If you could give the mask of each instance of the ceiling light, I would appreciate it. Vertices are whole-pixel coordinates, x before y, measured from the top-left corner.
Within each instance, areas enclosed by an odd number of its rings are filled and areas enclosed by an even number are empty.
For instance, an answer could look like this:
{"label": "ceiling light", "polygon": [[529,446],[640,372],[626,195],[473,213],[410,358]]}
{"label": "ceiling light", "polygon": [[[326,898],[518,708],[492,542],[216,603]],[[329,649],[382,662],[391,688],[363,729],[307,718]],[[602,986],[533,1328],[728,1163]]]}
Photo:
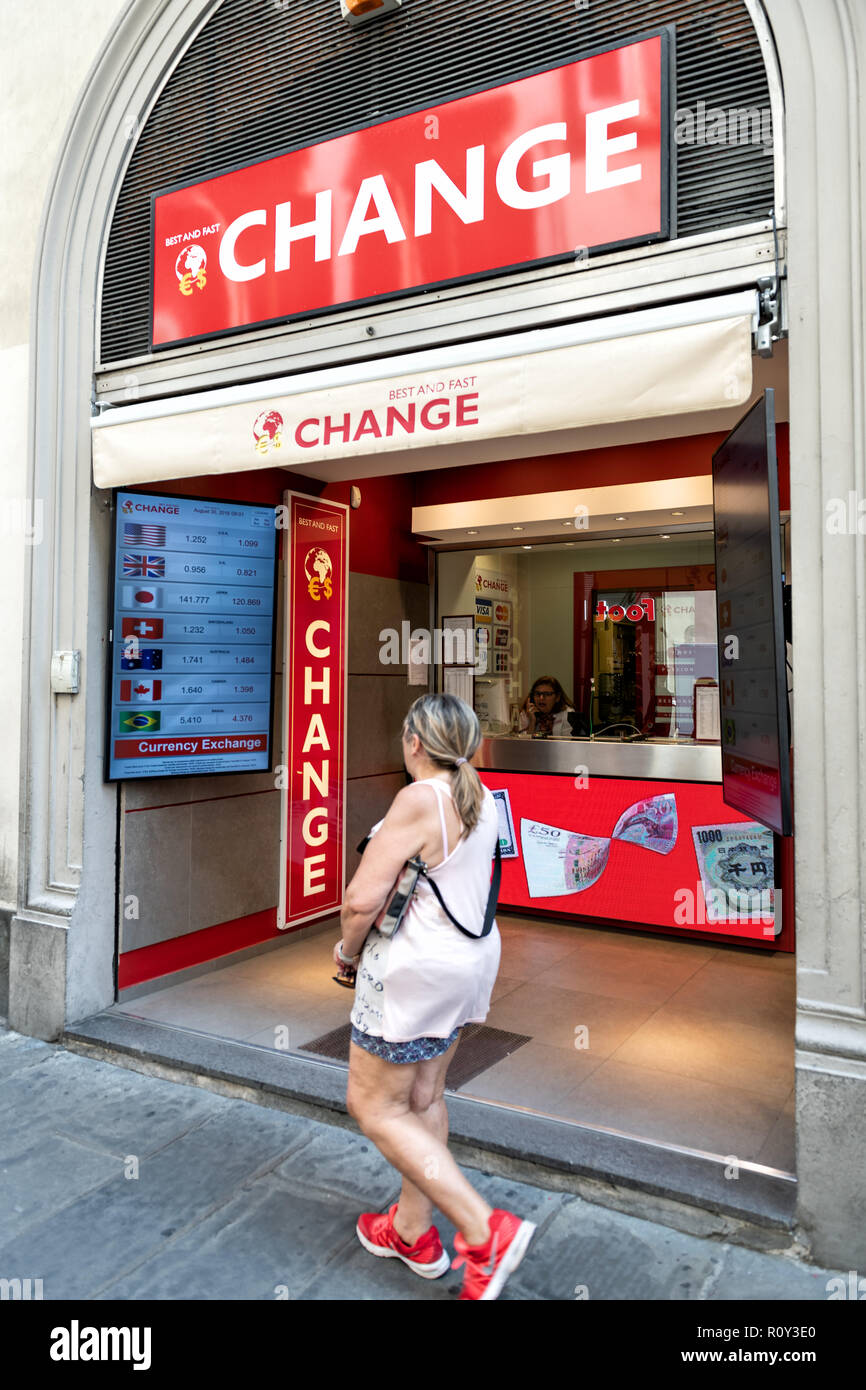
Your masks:
{"label": "ceiling light", "polygon": [[669,534],[662,534],[659,539],[669,539],[671,538]]}
{"label": "ceiling light", "polygon": [[611,543],[620,543],[620,538],[616,537],[615,538],[611,538]]}
{"label": "ceiling light", "polygon": [[672,511],[671,514],[673,516],[682,516],[686,514],[682,511],[678,510],[676,511]]}
{"label": "ceiling light", "polygon": [[572,521],[570,520],[566,520],[561,523],[563,527],[571,527],[572,525]]}
{"label": "ceiling light", "polygon": [[379,17],[401,6],[403,0],[340,0],[341,16],[351,24],[358,24],[370,19]]}
{"label": "ceiling light", "polygon": [[613,520],[620,522],[628,520],[628,517],[620,515],[621,516],[615,516]]}
{"label": "ceiling light", "polygon": [[531,550],[532,546],[529,544],[524,544],[522,548],[525,550]]}
{"label": "ceiling light", "polygon": [[511,529],[516,532],[520,532],[524,530],[524,526],[520,525],[514,525]]}
{"label": "ceiling light", "polygon": [[467,531],[468,536],[469,535],[477,535],[479,530],[475,529],[471,529]]}

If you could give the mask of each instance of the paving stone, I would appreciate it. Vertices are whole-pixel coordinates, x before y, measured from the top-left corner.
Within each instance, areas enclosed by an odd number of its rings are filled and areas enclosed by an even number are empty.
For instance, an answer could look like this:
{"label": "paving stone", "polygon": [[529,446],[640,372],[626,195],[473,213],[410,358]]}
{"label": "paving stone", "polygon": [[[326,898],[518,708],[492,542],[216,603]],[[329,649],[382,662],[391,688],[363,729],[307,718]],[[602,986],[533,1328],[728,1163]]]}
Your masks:
{"label": "paving stone", "polygon": [[9,1075],[41,1063],[54,1054],[54,1050],[51,1045],[40,1040],[0,1029],[0,1080]]}
{"label": "paving stone", "polygon": [[119,1177],[47,1217],[0,1247],[0,1269],[37,1268],[54,1298],[86,1298],[160,1247],[168,1237],[231,1198],[233,1190],[291,1147],[307,1122],[300,1118],[261,1108],[249,1102],[221,1099],[217,1112],[199,1126],[141,1162],[139,1178]]}
{"label": "paving stone", "polygon": [[304,1139],[274,1171],[289,1185],[300,1184],[311,1185],[345,1198],[359,1214],[362,1210],[383,1210],[398,1198],[402,1178],[366,1137],[353,1131],[322,1124],[311,1126]]}
{"label": "paving stone", "polygon": [[325,1263],[342,1247],[355,1239],[356,1204],[331,1192],[287,1184],[271,1174],[242,1188],[227,1204],[172,1242],[166,1244],[135,1270],[101,1290],[100,1299],[221,1300],[271,1300],[298,1297]]}
{"label": "paving stone", "polygon": [[217,1111],[223,1098],[194,1086],[182,1085],[58,1049],[39,1067],[13,1073],[0,1084],[0,1121],[6,1142],[13,1142],[22,1131],[38,1130],[64,1134],[100,1150],[120,1156],[151,1154]]}
{"label": "paving stone", "polygon": [[0,1157],[0,1189],[2,1196],[0,1207],[0,1244],[11,1239],[33,1222],[42,1219],[46,1212],[61,1208],[83,1193],[95,1188],[115,1176],[122,1165],[119,1158],[87,1149],[56,1135],[38,1136],[27,1147]]}
{"label": "paving stone", "polygon": [[[827,1282],[835,1276],[835,1271],[809,1266],[786,1257],[771,1256],[743,1247],[725,1245],[723,1263],[718,1277],[713,1283],[711,1294],[712,1300],[759,1301],[763,1300],[780,1301],[796,1300],[809,1301],[826,1301],[828,1297]],[[788,1324],[799,1319],[780,1317],[779,1322]]]}

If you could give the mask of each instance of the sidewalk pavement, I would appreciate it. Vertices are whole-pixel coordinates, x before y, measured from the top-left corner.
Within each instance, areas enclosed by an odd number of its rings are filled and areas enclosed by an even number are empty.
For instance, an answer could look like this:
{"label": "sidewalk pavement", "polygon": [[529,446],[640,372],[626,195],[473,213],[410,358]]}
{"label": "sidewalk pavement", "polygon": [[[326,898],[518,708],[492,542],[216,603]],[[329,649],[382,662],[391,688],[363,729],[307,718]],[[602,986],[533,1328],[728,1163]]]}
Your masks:
{"label": "sidewalk pavement", "polygon": [[[462,1284],[462,1269],[431,1282],[418,1278],[398,1260],[372,1258],[357,1242],[354,1223],[362,1210],[383,1210],[398,1197],[399,1177],[358,1131],[131,1070],[11,1032],[0,1032],[0,1279],[41,1279],[46,1300],[270,1300],[455,1300]],[[557,1191],[465,1167],[467,1175],[492,1206],[504,1207],[536,1222],[539,1229],[523,1262],[500,1296],[505,1300],[827,1300],[826,1280],[841,1272],[815,1268],[789,1258],[688,1234]],[[436,1220],[446,1249],[453,1253],[454,1227],[444,1218]]]}

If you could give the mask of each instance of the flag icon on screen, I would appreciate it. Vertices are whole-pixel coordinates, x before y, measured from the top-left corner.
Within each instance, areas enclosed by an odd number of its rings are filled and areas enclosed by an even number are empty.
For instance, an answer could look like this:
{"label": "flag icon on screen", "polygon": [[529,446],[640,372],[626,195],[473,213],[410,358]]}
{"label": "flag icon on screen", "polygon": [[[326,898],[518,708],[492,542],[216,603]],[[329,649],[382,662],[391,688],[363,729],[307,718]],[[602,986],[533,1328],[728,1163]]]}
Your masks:
{"label": "flag icon on screen", "polygon": [[148,670],[161,670],[163,663],[163,653],[162,648],[142,648],[140,654],[140,661],[141,669]]}
{"label": "flag icon on screen", "polygon": [[166,539],[166,529],[164,525],[148,523],[137,523],[125,522],[123,530],[123,545],[132,545],[164,546]]}
{"label": "flag icon on screen", "polygon": [[133,700],[151,702],[161,700],[161,680],[140,678],[135,680],[125,679],[120,681],[120,699],[124,702],[129,702]]}
{"label": "flag icon on screen", "polygon": [[165,577],[165,557],[160,555],[147,555],[124,553],[123,558],[123,577]]}
{"label": "flag icon on screen", "polygon": [[122,585],[121,600],[121,606],[125,608],[148,608],[153,609],[159,606],[161,599],[161,589],[153,587],[139,587],[129,584]]}
{"label": "flag icon on screen", "polygon": [[123,638],[131,637],[146,638],[153,640],[159,640],[163,638],[163,619],[159,618],[155,619],[123,617],[121,621],[121,634]]}
{"label": "flag icon on screen", "polygon": [[151,732],[159,730],[161,717],[159,711],[149,710],[140,712],[123,714],[119,715],[118,728],[120,733],[138,733],[147,731]]}

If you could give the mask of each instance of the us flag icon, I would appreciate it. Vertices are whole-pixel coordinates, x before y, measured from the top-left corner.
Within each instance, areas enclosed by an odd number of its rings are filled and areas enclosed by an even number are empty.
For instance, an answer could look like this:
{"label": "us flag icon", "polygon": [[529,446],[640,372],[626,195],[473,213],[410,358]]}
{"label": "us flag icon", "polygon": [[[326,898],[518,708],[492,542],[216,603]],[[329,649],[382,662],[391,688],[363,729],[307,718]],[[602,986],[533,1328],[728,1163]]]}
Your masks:
{"label": "us flag icon", "polygon": [[161,700],[161,680],[147,679],[123,679],[120,683],[120,699],[124,702],[129,702],[134,700],[150,702]]}

